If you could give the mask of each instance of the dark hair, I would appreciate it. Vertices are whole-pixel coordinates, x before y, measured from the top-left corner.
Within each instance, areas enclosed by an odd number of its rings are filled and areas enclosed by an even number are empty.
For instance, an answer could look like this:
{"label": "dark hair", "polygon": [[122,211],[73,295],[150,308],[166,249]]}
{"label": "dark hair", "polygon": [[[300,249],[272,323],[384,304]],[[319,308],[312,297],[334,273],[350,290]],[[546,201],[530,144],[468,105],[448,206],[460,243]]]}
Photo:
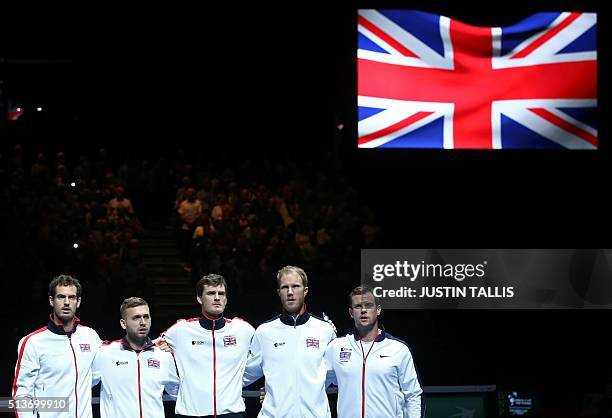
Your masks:
{"label": "dark hair", "polygon": [[303,287],[308,287],[308,280],[307,276],[305,272],[302,268],[288,265],[279,270],[277,273],[277,288],[280,288],[281,279],[283,275],[290,273],[294,273],[298,275],[301,279]]}
{"label": "dark hair", "polygon": [[216,287],[222,285],[224,286],[227,296],[228,288],[226,281],[223,276],[216,274],[209,274],[204,276],[197,282],[196,289],[196,293],[198,297],[201,297],[205,286],[209,286]]}
{"label": "dark hair", "polygon": [[349,301],[349,306],[353,307],[352,306],[352,297],[356,295],[363,295],[369,293],[373,295],[376,306],[381,306],[379,298],[374,295],[374,291],[373,290],[370,286],[366,285],[358,285],[360,286],[355,287],[350,293],[348,297]]}
{"label": "dark hair", "polygon": [[120,307],[120,313],[121,317],[125,319],[125,313],[129,308],[141,306],[148,306],[148,303],[143,299],[139,297],[130,297],[125,299],[122,303]]}
{"label": "dark hair", "polygon": [[77,298],[80,298],[82,293],[82,288],[80,283],[75,277],[68,275],[60,274],[52,279],[52,280],[49,284],[48,295],[54,298],[56,294],[56,286],[75,286],[77,291]]}

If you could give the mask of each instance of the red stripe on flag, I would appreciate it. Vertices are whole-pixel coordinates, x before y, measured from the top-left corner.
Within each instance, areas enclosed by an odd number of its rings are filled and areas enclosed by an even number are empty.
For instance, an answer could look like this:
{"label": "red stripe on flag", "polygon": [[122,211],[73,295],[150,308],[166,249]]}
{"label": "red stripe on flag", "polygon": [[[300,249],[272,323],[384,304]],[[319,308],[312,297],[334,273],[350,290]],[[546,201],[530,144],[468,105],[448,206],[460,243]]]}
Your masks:
{"label": "red stripe on flag", "polygon": [[358,143],[360,145],[367,143],[371,141],[392,133],[412,124],[432,114],[434,112],[426,112],[418,112],[396,123],[378,131],[372,133],[359,138]]}
{"label": "red stripe on flag", "polygon": [[[450,25],[451,39],[454,50],[454,62],[455,70],[453,74],[458,77],[455,84],[467,86],[463,83],[469,83],[469,90],[456,94],[453,116],[453,148],[466,149],[489,149],[493,148],[492,137],[491,102],[488,97],[494,89],[499,88],[499,80],[495,80],[495,84],[488,85],[488,77],[494,76],[491,59],[492,53],[492,29],[487,27],[479,27],[468,25],[456,20],[452,19]],[[452,84],[444,84],[448,94]]]}
{"label": "red stripe on flag", "polygon": [[358,16],[358,24],[359,24],[370,31],[390,45],[399,52],[403,55],[409,57],[417,57],[417,55],[408,49],[385,32],[361,16]]}
{"label": "red stripe on flag", "polygon": [[561,118],[547,110],[543,108],[531,108],[527,109],[544,119],[556,126],[584,140],[597,147],[597,137],[573,124]]}
{"label": "red stripe on flag", "polygon": [[577,19],[581,14],[577,12],[572,12],[568,17],[555,27],[546,32],[525,48],[513,56],[512,55],[511,59],[520,58],[524,58],[532,52],[550,39]]}

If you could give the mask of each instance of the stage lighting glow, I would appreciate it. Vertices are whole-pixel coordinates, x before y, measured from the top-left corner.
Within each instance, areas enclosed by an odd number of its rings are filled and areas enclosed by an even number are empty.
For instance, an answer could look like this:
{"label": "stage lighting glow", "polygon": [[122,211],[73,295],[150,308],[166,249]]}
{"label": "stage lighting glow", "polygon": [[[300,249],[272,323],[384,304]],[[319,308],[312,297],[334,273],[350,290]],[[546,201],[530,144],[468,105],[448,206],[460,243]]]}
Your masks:
{"label": "stage lighting glow", "polygon": [[76,185],[76,183],[74,182],[72,182],[70,183],[71,187],[75,187]]}
{"label": "stage lighting glow", "polygon": [[77,249],[79,247],[78,243],[74,243],[73,246],[73,248]]}
{"label": "stage lighting glow", "polygon": [[37,110],[39,112],[41,112],[43,110],[42,107],[37,107],[36,111]]}

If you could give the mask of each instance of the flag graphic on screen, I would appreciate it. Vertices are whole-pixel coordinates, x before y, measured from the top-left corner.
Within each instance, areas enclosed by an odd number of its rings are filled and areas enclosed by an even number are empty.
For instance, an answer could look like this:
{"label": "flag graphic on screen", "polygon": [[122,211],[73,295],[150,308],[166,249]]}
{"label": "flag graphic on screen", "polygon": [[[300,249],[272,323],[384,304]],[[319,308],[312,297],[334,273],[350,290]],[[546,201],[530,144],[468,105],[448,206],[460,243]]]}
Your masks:
{"label": "flag graphic on screen", "polygon": [[529,149],[597,149],[597,84],[596,13],[548,12],[536,13],[513,25],[504,27],[482,27],[469,25],[451,18],[412,10],[382,10],[364,9],[358,11],[358,147],[365,148]]}

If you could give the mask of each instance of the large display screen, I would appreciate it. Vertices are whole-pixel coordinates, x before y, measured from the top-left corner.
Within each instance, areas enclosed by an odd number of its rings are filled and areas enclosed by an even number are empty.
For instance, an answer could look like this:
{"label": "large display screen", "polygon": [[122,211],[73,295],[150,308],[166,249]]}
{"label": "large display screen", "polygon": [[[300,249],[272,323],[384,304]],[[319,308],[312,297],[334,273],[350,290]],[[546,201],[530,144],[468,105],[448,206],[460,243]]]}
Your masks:
{"label": "large display screen", "polygon": [[357,20],[357,66],[358,148],[516,149],[553,149],[596,150],[598,146],[596,113],[597,109],[597,48],[596,41],[597,13],[569,12],[544,12],[532,14],[509,26],[489,27],[477,26],[446,16],[412,10],[389,10],[359,9]]}

